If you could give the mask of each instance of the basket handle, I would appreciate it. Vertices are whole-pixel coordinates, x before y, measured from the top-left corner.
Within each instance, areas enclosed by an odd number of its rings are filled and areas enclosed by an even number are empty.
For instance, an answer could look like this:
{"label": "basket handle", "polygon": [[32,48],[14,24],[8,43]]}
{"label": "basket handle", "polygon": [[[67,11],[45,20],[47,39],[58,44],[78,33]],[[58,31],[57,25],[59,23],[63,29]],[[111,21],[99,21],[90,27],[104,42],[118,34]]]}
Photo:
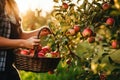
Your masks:
{"label": "basket handle", "polygon": [[[52,33],[52,32],[50,28],[45,26],[46,27],[42,27],[39,31],[37,35],[37,39],[41,38],[40,37],[40,34],[43,29],[47,29],[48,30]],[[35,49],[34,56],[32,57],[37,58],[38,56],[38,45],[36,46],[34,46],[34,51]]]}

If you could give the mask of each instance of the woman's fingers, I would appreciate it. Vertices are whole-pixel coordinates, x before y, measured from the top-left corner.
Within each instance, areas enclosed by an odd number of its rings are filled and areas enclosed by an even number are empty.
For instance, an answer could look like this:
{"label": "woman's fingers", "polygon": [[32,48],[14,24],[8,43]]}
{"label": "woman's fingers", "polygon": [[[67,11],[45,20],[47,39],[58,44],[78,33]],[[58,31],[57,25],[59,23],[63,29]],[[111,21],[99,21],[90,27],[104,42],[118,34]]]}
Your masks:
{"label": "woman's fingers", "polygon": [[38,43],[32,43],[33,46],[38,45],[40,44]]}
{"label": "woman's fingers", "polygon": [[28,39],[27,38],[26,44],[26,48],[30,48],[33,49],[34,47],[35,46],[40,44],[40,39],[36,39],[38,38],[35,36],[32,37]]}
{"label": "woman's fingers", "polygon": [[40,41],[40,39],[34,39],[35,44],[36,43],[39,43]]}

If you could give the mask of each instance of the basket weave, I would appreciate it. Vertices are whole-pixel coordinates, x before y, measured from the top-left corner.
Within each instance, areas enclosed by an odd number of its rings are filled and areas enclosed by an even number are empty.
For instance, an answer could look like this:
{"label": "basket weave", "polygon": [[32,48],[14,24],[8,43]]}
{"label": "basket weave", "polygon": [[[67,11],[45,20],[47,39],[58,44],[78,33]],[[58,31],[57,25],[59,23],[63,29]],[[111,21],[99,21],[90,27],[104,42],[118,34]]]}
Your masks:
{"label": "basket weave", "polygon": [[55,69],[56,69],[57,66],[61,58],[34,58],[30,56],[25,56],[20,54],[16,54],[15,65],[18,70],[22,70],[34,72],[44,72],[51,71]]}
{"label": "basket weave", "polygon": [[[33,57],[28,55],[24,55],[17,53],[15,54],[16,58],[15,56],[15,60],[14,64],[17,69],[20,70],[28,71],[33,72],[34,72],[38,73],[43,72],[41,73],[51,71],[57,68],[57,66],[59,63],[61,59],[60,57],[58,58],[59,57],[55,58],[51,58],[43,57],[44,58],[40,57],[37,57],[37,49],[36,47],[35,53]],[[44,29],[43,27],[41,30]],[[40,32],[39,33],[40,35]]]}

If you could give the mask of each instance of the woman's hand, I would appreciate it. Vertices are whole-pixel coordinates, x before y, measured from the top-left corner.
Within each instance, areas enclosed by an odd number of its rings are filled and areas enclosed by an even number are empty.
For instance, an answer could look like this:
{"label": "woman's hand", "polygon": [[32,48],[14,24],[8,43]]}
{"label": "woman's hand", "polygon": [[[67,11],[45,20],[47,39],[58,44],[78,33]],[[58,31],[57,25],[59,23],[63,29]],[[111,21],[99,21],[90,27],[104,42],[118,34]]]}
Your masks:
{"label": "woman's hand", "polygon": [[37,36],[32,36],[34,37],[30,37],[30,38],[25,40],[24,43],[24,47],[27,48],[34,49],[34,45],[35,46],[40,44],[40,39],[37,39]]}

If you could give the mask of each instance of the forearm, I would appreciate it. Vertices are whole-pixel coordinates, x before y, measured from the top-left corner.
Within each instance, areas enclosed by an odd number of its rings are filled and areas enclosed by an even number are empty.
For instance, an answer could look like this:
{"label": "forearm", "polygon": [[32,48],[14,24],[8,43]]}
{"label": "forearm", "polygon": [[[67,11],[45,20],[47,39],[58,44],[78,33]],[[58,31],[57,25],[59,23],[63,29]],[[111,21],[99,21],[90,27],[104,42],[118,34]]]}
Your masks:
{"label": "forearm", "polygon": [[37,36],[39,30],[37,28],[36,30],[30,31],[22,31],[20,38],[23,39],[27,39],[33,36]]}
{"label": "forearm", "polygon": [[15,48],[19,48],[24,46],[24,40],[22,39],[9,39],[2,37],[0,37],[0,49],[8,49]]}
{"label": "forearm", "polygon": [[[50,34],[50,31],[44,28],[47,28],[47,26],[45,26],[38,28],[38,29],[30,31],[24,31],[23,29],[20,37],[22,39],[27,39],[33,36],[37,36],[39,31],[42,29],[41,33],[40,32],[40,36],[47,36],[45,35]],[[45,29],[43,30],[42,28],[43,28]]]}

